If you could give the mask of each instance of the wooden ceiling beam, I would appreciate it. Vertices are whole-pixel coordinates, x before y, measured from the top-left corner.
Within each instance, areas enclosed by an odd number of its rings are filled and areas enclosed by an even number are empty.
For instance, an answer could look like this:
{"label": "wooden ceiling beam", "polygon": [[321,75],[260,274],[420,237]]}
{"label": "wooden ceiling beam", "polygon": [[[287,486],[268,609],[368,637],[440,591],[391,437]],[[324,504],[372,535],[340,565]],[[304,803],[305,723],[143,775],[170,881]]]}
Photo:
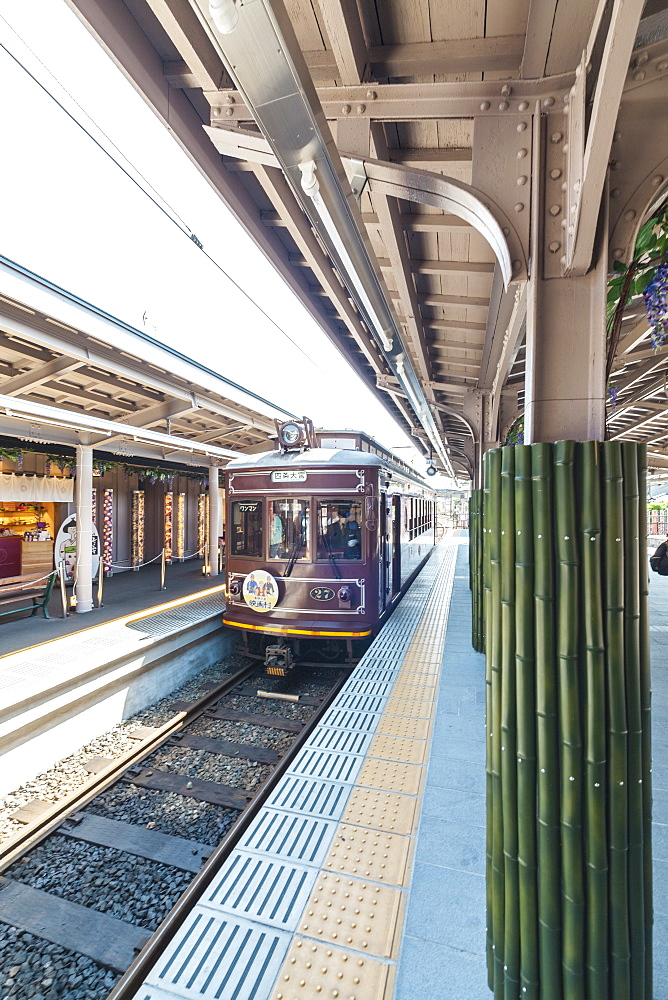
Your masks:
{"label": "wooden ceiling beam", "polygon": [[29,394],[32,389],[49,381],[55,376],[64,374],[80,368],[83,363],[69,358],[57,358],[26,372],[19,374],[0,384],[0,393],[11,396]]}
{"label": "wooden ceiling beam", "polygon": [[[480,73],[490,71],[515,72],[519,70],[522,57],[524,38],[518,35],[410,43],[370,47],[367,57],[371,79],[381,79],[399,77],[430,76],[443,73],[445,65],[450,73]],[[337,59],[334,51],[306,51],[305,58],[314,83],[328,82],[337,77]]]}
{"label": "wooden ceiling beam", "polygon": [[[397,199],[383,194],[374,194],[374,207],[380,223],[380,233],[389,256],[387,263],[393,274],[402,308],[405,325],[416,360],[418,373],[422,382],[430,378],[430,359],[426,335],[414,280],[411,273],[411,261],[404,232],[401,223],[401,215]],[[383,125],[374,122],[371,126],[371,139],[373,147],[373,154],[376,159],[386,160],[388,154],[386,138]],[[426,389],[427,399],[433,398],[433,391]],[[378,262],[383,268],[380,258]]]}
{"label": "wooden ceiling beam", "polygon": [[[224,65],[205,28],[202,24],[188,0],[145,0],[158,19],[182,57],[193,79],[197,81],[194,85],[206,90],[220,88],[227,77]],[[166,76],[170,75],[168,66],[172,65],[171,76],[175,75],[172,63],[165,66]]]}
{"label": "wooden ceiling beam", "polygon": [[[422,260],[410,259],[409,263],[410,269],[413,273],[424,274],[441,274],[450,272],[469,273],[484,273],[493,274],[495,263],[474,261],[442,260]],[[379,266],[386,270],[393,270],[391,258],[378,258]]]}
{"label": "wooden ceiling beam", "polygon": [[356,0],[317,0],[317,5],[322,16],[336,66],[336,75],[344,85],[358,85],[366,78],[368,62],[368,54]]}

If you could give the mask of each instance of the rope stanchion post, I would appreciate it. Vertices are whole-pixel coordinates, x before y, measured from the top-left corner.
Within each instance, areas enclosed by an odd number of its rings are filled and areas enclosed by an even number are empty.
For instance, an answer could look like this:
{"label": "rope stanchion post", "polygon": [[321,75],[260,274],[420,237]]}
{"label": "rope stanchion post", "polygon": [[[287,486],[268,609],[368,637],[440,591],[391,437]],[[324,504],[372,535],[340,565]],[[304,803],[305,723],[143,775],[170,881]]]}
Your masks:
{"label": "rope stanchion post", "polygon": [[63,561],[61,560],[58,565],[58,572],[60,584],[61,601],[62,613],[62,617],[65,618],[68,616],[67,601],[66,587]]}
{"label": "rope stanchion post", "polygon": [[103,588],[104,570],[102,561],[101,560],[98,569],[98,576],[97,599],[97,607],[100,608],[103,606]]}
{"label": "rope stanchion post", "polygon": [[210,565],[209,540],[207,536],[204,545],[204,560],[202,568],[202,574],[205,576],[210,576]]}
{"label": "rope stanchion post", "polygon": [[166,573],[166,552],[164,547],[162,551],[161,566],[160,591],[166,590],[166,585],[165,581]]}

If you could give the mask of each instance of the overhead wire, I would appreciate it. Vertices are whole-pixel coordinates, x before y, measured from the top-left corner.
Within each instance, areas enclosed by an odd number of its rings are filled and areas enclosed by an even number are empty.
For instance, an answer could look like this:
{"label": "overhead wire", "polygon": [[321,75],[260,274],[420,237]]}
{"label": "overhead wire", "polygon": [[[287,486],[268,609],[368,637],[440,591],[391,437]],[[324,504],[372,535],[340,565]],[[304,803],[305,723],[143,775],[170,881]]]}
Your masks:
{"label": "overhead wire", "polygon": [[[324,375],[327,374],[258,302],[229,273],[219,262],[206,251],[195,233],[141,172],[61,83],[52,71],[34,51],[4,16],[0,13],[0,18],[25,48],[50,76],[58,86],[95,127],[105,139],[130,166],[137,176],[133,175],[86,127],[12,51],[0,40],[0,47],[14,62],[64,113],[121,171],[186,238],[193,242],[208,260],[271,324],[279,332],[295,346],[306,359]],[[141,178],[145,188],[136,177]]]}

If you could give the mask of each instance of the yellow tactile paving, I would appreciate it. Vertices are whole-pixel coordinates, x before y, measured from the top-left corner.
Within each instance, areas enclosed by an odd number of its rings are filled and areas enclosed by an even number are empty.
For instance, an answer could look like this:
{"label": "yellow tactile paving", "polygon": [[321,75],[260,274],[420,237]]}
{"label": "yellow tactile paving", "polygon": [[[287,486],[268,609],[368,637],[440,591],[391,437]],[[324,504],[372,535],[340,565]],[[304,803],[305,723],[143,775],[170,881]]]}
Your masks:
{"label": "yellow tactile paving", "polygon": [[416,808],[418,801],[415,796],[403,795],[378,789],[354,788],[342,819],[344,823],[356,825],[403,835],[413,834],[416,823]]}
{"label": "yellow tactile paving", "polygon": [[433,699],[414,700],[392,696],[388,700],[385,710],[385,714],[397,715],[408,717],[429,719],[432,715],[433,705]]}
{"label": "yellow tactile paving", "polygon": [[369,748],[368,757],[413,764],[424,764],[428,750],[426,740],[408,739],[378,733],[373,740]]}
{"label": "yellow tactile paving", "polygon": [[417,701],[432,703],[436,698],[436,687],[432,685],[426,686],[415,684],[403,684],[395,683],[392,693],[393,697]]}
{"label": "yellow tactile paving", "polygon": [[421,788],[424,777],[424,767],[376,759],[368,759],[363,765],[357,782],[358,786],[380,789],[411,795],[417,795]]}
{"label": "yellow tactile paving", "polygon": [[431,724],[429,720],[425,719],[417,719],[392,715],[383,715],[376,731],[378,735],[380,734],[424,740],[428,738]]}
{"label": "yellow tactile paving", "polygon": [[411,663],[405,662],[397,676],[397,682],[402,683],[411,682],[432,684],[437,681],[440,673],[440,664],[422,663]]}
{"label": "yellow tactile paving", "polygon": [[328,855],[322,869],[356,876],[360,878],[397,886],[405,885],[407,863],[411,852],[413,841],[410,837],[400,836],[382,831],[371,830],[342,823],[338,828]]}
{"label": "yellow tactile paving", "polygon": [[363,956],[352,955],[342,949],[296,937],[289,952],[271,996],[271,1000],[314,1000],[319,997],[336,1000],[378,1000],[392,994],[389,990],[394,969],[386,963]]}
{"label": "yellow tactile paving", "polygon": [[403,893],[397,889],[322,871],[299,926],[299,932],[309,937],[344,945],[380,958],[392,956],[398,916],[403,902]]}

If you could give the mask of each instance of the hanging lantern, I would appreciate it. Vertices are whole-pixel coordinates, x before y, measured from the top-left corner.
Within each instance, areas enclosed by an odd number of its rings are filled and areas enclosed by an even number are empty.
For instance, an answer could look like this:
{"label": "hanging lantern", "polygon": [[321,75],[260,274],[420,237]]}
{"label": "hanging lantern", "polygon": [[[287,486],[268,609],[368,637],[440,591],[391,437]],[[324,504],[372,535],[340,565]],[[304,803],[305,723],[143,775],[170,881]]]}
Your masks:
{"label": "hanging lantern", "polygon": [[164,528],[163,543],[165,551],[165,560],[171,563],[172,557],[173,521],[173,493],[167,492],[164,498]]}
{"label": "hanging lantern", "polygon": [[103,554],[103,562],[104,572],[109,576],[113,575],[112,561],[113,553],[113,490],[109,488],[104,490],[103,501],[103,528],[102,532]]}
{"label": "hanging lantern", "polygon": [[145,505],[144,500],[145,496],[143,490],[133,490],[132,495],[131,530],[131,553],[132,565],[136,570],[143,561],[144,557],[144,517]]}
{"label": "hanging lantern", "polygon": [[177,559],[183,560],[185,549],[185,493],[177,493],[176,514],[176,555]]}
{"label": "hanging lantern", "polygon": [[199,493],[197,500],[197,545],[198,551],[203,557],[205,544],[206,520],[206,505],[207,495],[203,493]]}

